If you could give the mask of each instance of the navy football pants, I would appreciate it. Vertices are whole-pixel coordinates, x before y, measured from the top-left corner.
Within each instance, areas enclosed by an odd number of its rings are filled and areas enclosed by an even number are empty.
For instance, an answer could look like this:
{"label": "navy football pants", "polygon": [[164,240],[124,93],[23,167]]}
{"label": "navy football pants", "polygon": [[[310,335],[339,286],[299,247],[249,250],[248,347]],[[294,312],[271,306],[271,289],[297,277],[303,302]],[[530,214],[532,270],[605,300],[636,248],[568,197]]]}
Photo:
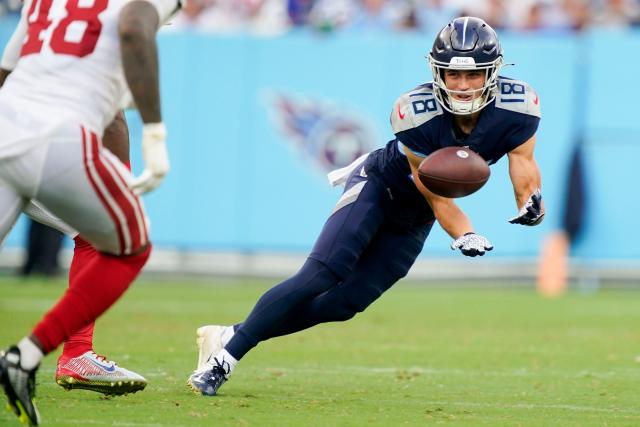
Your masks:
{"label": "navy football pants", "polygon": [[421,250],[433,223],[412,224],[398,223],[396,214],[413,207],[399,200],[393,200],[390,190],[375,177],[362,177],[356,174],[350,177],[344,192],[333,213],[327,221],[309,257],[303,266],[295,275],[272,288],[260,298],[246,320],[238,327],[234,336],[225,348],[238,360],[261,341],[302,330],[323,322],[344,321],[363,311],[385,291],[407,274]]}

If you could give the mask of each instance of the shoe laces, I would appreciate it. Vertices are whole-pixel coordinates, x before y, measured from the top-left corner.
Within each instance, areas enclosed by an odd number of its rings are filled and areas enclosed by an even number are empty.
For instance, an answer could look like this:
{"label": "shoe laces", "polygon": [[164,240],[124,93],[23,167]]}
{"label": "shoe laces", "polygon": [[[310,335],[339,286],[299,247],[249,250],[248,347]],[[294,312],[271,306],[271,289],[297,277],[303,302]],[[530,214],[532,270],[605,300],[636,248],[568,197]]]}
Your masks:
{"label": "shoe laces", "polygon": [[217,373],[221,373],[224,377],[226,379],[229,374],[231,370],[231,367],[229,363],[222,358],[222,360],[218,360],[218,359],[219,358],[215,357],[213,359],[215,363],[214,367],[213,365],[213,370],[219,372]]}

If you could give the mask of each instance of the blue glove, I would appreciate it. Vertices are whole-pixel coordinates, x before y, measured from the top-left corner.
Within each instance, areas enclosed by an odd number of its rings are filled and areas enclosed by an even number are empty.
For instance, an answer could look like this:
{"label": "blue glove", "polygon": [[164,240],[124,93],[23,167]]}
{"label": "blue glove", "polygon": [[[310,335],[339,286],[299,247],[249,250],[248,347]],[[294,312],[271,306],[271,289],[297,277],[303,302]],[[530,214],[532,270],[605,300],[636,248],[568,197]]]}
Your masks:
{"label": "blue glove", "polygon": [[535,226],[542,222],[544,215],[542,211],[542,199],[541,190],[537,189],[529,198],[523,207],[519,211],[517,216],[510,219],[509,222],[513,224],[519,224],[529,226]]}
{"label": "blue glove", "polygon": [[474,257],[478,255],[483,256],[486,251],[490,251],[493,249],[493,245],[484,237],[476,234],[472,232],[468,232],[452,242],[451,247],[452,250],[460,249],[463,255]]}

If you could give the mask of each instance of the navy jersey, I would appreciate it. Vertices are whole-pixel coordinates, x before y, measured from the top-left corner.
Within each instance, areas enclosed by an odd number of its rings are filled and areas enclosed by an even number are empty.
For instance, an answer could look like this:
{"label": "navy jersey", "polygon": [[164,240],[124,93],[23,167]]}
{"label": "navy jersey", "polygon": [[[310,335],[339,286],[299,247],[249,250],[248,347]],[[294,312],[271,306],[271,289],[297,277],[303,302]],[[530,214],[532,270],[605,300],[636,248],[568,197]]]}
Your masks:
{"label": "navy jersey", "polygon": [[407,194],[414,198],[420,194],[410,178],[410,168],[405,154],[408,150],[421,157],[425,157],[435,150],[448,146],[465,146],[475,151],[491,165],[495,163],[507,153],[527,141],[536,133],[540,119],[540,108],[538,96],[526,82],[502,77],[498,77],[498,94],[495,100],[481,110],[477,124],[469,136],[461,137],[454,131],[453,114],[443,110],[434,96],[432,83],[426,83],[400,96],[394,106],[391,116],[391,124],[396,138],[388,143],[384,148],[373,153],[369,161],[370,167],[378,171],[383,179],[394,191]]}
{"label": "navy jersey", "polygon": [[536,133],[540,119],[540,104],[538,96],[526,82],[498,77],[498,94],[495,100],[485,107],[481,112],[477,123],[471,134],[462,138],[454,133],[453,114],[443,110],[433,94],[433,87],[431,83],[423,84],[399,97],[391,114],[391,123],[396,139],[389,142],[378,156],[377,165],[387,180],[404,181],[411,172],[404,153],[408,150],[421,157],[425,157],[440,148],[452,146],[468,147],[477,153],[491,165],[495,163],[507,153],[527,141]]}

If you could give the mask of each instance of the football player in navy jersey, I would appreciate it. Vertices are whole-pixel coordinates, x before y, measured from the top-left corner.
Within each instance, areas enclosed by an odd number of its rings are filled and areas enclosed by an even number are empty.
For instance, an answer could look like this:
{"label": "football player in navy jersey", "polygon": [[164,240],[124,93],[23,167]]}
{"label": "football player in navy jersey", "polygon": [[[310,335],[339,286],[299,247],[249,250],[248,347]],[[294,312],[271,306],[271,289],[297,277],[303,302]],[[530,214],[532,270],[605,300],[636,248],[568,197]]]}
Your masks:
{"label": "football player in navy jersey", "polygon": [[396,137],[383,148],[364,156],[346,168],[333,172],[328,176],[334,184],[345,183],[345,189],[303,266],[295,275],[267,291],[258,301],[246,320],[240,324],[228,327],[209,325],[198,328],[199,366],[187,381],[193,390],[204,395],[214,396],[240,359],[261,341],[299,331],[324,322],[348,320],[367,307],[408,272],[419,254],[435,220],[453,239],[451,248],[467,256],[482,255],[493,248],[488,239],[475,232],[470,220],[451,199],[438,196],[426,189],[417,178],[417,170],[421,161],[433,151],[446,146],[464,146],[474,150],[491,165],[507,154],[518,212],[509,222],[529,226],[539,224],[544,214],[540,185],[540,173],[534,158],[535,135],[540,119],[539,97],[527,83],[498,76],[503,63],[502,49],[495,31],[481,19],[461,16],[440,31],[428,56],[434,80],[401,95],[394,105],[390,122]]}

